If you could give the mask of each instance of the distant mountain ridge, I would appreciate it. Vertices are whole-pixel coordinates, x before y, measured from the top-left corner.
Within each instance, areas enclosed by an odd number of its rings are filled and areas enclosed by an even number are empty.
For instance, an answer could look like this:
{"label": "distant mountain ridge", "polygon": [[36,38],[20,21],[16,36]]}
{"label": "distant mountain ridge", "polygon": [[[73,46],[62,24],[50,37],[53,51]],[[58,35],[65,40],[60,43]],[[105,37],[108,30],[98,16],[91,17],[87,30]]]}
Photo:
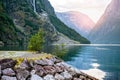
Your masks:
{"label": "distant mountain ridge", "polygon": [[86,37],[87,37],[92,28],[94,27],[95,23],[86,15],[77,11],[69,11],[67,12],[56,12],[57,17],[68,26],[76,31],[80,34]]}
{"label": "distant mountain ridge", "polygon": [[93,29],[91,32],[89,36],[90,41],[93,43],[102,43],[106,44],[104,43],[109,44],[120,44],[120,0],[112,0],[111,2],[106,9],[104,13]]}

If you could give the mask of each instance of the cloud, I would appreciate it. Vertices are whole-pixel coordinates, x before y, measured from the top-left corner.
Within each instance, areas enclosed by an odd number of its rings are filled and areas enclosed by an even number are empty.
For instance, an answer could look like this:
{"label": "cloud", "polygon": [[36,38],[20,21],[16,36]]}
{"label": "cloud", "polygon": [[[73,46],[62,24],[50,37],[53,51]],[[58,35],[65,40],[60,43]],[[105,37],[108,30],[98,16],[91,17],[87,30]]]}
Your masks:
{"label": "cloud", "polygon": [[[86,14],[90,17],[96,22],[104,11],[106,7],[111,0],[49,0],[53,6],[55,10],[55,11],[59,12],[72,11],[79,11]],[[96,15],[96,11],[98,14],[99,15]],[[95,17],[92,17],[93,16]]]}

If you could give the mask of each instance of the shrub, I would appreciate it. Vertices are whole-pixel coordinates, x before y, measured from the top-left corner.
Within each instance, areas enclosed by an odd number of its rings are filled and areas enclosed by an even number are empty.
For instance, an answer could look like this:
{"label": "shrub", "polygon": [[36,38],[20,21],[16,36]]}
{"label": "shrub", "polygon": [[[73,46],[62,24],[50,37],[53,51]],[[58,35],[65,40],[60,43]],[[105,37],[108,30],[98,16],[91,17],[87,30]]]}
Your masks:
{"label": "shrub", "polygon": [[28,49],[34,51],[41,51],[43,48],[45,40],[44,39],[44,33],[43,29],[40,29],[36,34],[31,37],[29,42],[28,45]]}

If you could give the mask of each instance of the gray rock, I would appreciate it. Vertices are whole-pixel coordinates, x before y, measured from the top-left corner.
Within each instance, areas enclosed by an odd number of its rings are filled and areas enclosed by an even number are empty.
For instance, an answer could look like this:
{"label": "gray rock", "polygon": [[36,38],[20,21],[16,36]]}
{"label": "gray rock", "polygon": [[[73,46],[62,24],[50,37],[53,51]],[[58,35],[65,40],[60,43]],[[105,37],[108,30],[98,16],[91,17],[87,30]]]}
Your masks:
{"label": "gray rock", "polygon": [[49,59],[52,60],[55,64],[58,63],[62,62],[62,60],[55,58],[57,57],[53,57]]}
{"label": "gray rock", "polygon": [[46,59],[45,60],[48,64],[49,65],[54,65],[54,62],[52,60]]}
{"label": "gray rock", "polygon": [[49,74],[45,76],[44,79],[45,80],[55,80],[55,78],[53,77],[54,76]]}
{"label": "gray rock", "polygon": [[71,67],[71,66],[65,63],[65,62],[62,62],[55,64],[62,67],[62,68],[67,69]]}
{"label": "gray rock", "polygon": [[55,68],[57,73],[63,72],[64,70],[65,69],[60,66],[56,65],[54,65]]}
{"label": "gray rock", "polygon": [[77,68],[70,67],[70,70],[78,74],[82,74],[80,70],[76,69]]}
{"label": "gray rock", "polygon": [[4,46],[4,42],[0,41],[0,47]]}
{"label": "gray rock", "polygon": [[83,80],[87,78],[86,77],[82,75],[80,75],[79,78]]}
{"label": "gray rock", "polygon": [[0,77],[1,79],[2,70],[1,69],[1,65],[0,67]]}
{"label": "gray rock", "polygon": [[43,66],[48,65],[48,63],[46,61],[42,60],[35,60],[35,63]]}
{"label": "gray rock", "polygon": [[38,65],[34,65],[34,67],[33,67],[37,75],[42,76],[44,76],[46,72],[45,71],[42,66]]}
{"label": "gray rock", "polygon": [[27,79],[30,74],[29,71],[28,71],[24,69],[16,69],[17,74],[16,75],[18,80],[26,80],[26,77]]}
{"label": "gray rock", "polygon": [[4,59],[0,60],[1,69],[3,69],[1,70],[8,68],[12,68],[16,65],[17,61],[16,60],[8,59]]}
{"label": "gray rock", "polygon": [[58,80],[65,80],[65,78],[61,75],[57,73],[55,75],[55,79]]}
{"label": "gray rock", "polygon": [[14,76],[15,75],[15,71],[14,73],[13,69],[9,68],[5,68],[7,69],[2,70],[3,75],[10,76]]}
{"label": "gray rock", "polygon": [[46,59],[42,60],[35,60],[35,63],[43,66],[50,65],[54,65],[54,62],[50,60]]}
{"label": "gray rock", "polygon": [[6,76],[2,76],[1,80],[17,80],[17,78],[15,77]]}
{"label": "gray rock", "polygon": [[32,60],[30,60],[29,63],[31,67],[34,67],[34,61]]}
{"label": "gray rock", "polygon": [[70,80],[72,79],[71,73],[70,75],[67,71],[63,72],[61,74],[65,79]]}
{"label": "gray rock", "polygon": [[77,78],[72,79],[75,80],[81,80],[83,79]]}
{"label": "gray rock", "polygon": [[79,75],[77,73],[73,71],[69,71],[69,74],[71,74],[71,76],[77,77]]}
{"label": "gray rock", "polygon": [[23,59],[25,60],[20,64],[20,68],[25,69],[30,69],[31,66],[30,65],[27,59]]}
{"label": "gray rock", "polygon": [[31,78],[30,80],[43,80],[43,78],[35,74],[33,74],[32,73]]}
{"label": "gray rock", "polygon": [[61,63],[62,65],[67,68],[71,68],[73,66],[66,64],[68,63],[62,62]]}
{"label": "gray rock", "polygon": [[46,74],[52,74],[52,76],[55,72],[56,74],[56,69],[52,66],[44,66],[44,71],[45,69]]}

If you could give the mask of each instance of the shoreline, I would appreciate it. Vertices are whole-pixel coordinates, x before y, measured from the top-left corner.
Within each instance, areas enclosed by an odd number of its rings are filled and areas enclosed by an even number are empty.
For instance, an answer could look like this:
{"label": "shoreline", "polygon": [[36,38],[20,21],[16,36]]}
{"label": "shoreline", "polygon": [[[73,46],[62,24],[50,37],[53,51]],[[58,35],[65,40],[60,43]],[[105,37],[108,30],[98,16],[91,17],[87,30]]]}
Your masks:
{"label": "shoreline", "polygon": [[[0,59],[0,77],[2,80],[6,79],[4,80],[24,80],[22,79],[27,80],[84,80],[82,79],[87,80],[99,80],[89,75],[84,73],[77,69],[69,65],[62,60],[61,60],[58,58],[52,55],[46,54],[34,54],[28,53],[30,54],[26,53],[28,54],[26,55],[30,55],[26,57],[22,57],[25,55],[20,56],[16,58],[15,57],[11,58],[10,57],[8,58]],[[39,55],[39,57],[37,56]],[[30,57],[31,56],[33,57]]]}
{"label": "shoreline", "polygon": [[[66,46],[120,46],[120,44],[63,44]],[[51,44],[54,45],[62,45],[60,44]]]}

